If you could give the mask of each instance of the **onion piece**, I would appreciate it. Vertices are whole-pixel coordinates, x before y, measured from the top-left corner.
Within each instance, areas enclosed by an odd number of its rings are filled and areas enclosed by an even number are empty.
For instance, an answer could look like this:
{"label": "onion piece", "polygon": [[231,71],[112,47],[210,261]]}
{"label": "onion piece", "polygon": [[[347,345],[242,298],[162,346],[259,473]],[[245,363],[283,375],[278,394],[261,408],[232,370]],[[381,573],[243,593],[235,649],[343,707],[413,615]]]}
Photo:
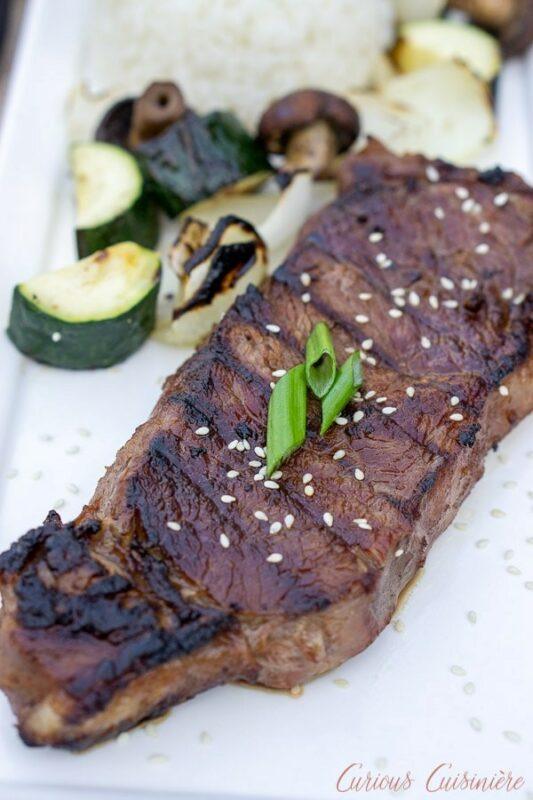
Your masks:
{"label": "onion piece", "polygon": [[[312,175],[308,172],[296,172],[290,176],[290,182],[282,191],[278,201],[269,215],[258,227],[258,232],[265,242],[267,246],[269,254],[278,250],[289,240],[293,240],[310,214],[312,198]],[[278,266],[269,257],[269,274]]]}

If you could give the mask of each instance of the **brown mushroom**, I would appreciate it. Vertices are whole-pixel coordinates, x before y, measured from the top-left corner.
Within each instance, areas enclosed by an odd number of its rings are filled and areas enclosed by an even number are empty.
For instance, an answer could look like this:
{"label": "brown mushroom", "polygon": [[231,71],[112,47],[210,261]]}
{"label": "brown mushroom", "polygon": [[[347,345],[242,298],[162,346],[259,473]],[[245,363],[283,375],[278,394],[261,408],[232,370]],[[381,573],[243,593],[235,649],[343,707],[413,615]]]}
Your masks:
{"label": "brown mushroom", "polygon": [[317,177],[331,177],[336,156],[350,147],[359,134],[360,126],[358,113],[349,102],[331,93],[316,89],[306,89],[293,92],[272,103],[262,116],[259,123],[258,134],[260,139],[269,153],[285,155],[285,170],[292,171],[305,169],[310,171]]}
{"label": "brown mushroom", "polygon": [[186,108],[183,96],[178,87],[173,82],[153,82],[134,103],[128,142],[130,148],[135,148],[141,143],[153,138],[161,133],[180,118],[184,113]]}
{"label": "brown mushroom", "polygon": [[526,50],[533,41],[533,3],[529,0],[451,0],[450,5],[463,11],[469,15],[474,22],[494,30],[499,36],[504,51],[508,56],[518,54]]}

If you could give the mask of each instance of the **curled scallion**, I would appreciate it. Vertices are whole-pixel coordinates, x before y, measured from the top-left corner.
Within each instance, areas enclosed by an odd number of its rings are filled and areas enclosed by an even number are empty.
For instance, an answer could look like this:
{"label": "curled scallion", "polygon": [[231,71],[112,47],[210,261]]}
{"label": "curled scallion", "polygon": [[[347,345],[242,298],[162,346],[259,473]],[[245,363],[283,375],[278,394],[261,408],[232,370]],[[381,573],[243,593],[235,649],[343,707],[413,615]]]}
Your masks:
{"label": "curled scallion", "polygon": [[362,368],[359,351],[356,351],[347,358],[338,371],[334,383],[328,392],[322,399],[322,420],[320,432],[321,435],[325,434],[329,428],[353,396],[356,390],[362,385],[363,379]]}
{"label": "curled scallion", "polygon": [[306,361],[305,365],[307,384],[319,400],[324,397],[333,385],[336,374],[336,358],[329,327],[323,322],[319,322],[312,331],[306,343]]}
{"label": "curled scallion", "polygon": [[306,435],[307,389],[304,364],[301,364],[289,370],[276,384],[269,399],[267,431],[267,469],[266,473],[268,477],[276,470],[279,465],[304,443]]}

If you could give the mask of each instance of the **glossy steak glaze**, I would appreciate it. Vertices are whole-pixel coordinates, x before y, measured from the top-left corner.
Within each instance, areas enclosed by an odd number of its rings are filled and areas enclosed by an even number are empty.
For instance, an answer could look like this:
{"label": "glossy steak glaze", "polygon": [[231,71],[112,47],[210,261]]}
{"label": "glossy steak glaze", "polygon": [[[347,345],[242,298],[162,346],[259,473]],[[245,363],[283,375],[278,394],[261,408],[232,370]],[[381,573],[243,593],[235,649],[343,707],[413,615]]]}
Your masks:
{"label": "glossy steak glaze", "polygon": [[[211,686],[236,679],[287,689],[331,668],[365,648],[389,622],[401,590],[423,562],[431,543],[448,525],[482,471],[484,453],[530,411],[533,403],[531,350],[533,193],[518,177],[496,170],[482,174],[412,157],[397,159],[372,142],[364,154],[348,157],[341,179],[342,196],[308,223],[291,255],[261,291],[251,289],[235,303],[204,347],[168,379],[152,416],[120,451],[77,520],[65,526],[54,512],[42,526],[28,533],[1,557],[0,683],[18,716],[20,733],[26,742],[80,748],[117,733]],[[272,372],[301,362],[306,336],[320,318],[331,326],[339,360],[364,343],[366,380],[360,395],[325,437],[318,437],[319,408],[311,403],[309,437],[272,486],[254,478],[264,462],[266,415]],[[303,474],[311,473],[314,495],[305,492]],[[326,511],[334,518],[331,527],[323,521]]]}

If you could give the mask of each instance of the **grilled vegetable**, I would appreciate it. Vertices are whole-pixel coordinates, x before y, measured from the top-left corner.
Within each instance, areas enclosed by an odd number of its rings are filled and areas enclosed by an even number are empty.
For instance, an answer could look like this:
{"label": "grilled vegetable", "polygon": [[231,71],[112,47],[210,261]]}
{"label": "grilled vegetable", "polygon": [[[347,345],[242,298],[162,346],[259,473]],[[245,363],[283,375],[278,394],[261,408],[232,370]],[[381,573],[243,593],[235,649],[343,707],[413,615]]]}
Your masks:
{"label": "grilled vegetable", "polygon": [[78,256],[84,257],[98,250],[123,241],[133,241],[147,247],[154,247],[158,237],[157,209],[145,190],[141,171],[134,157],[124,149],[107,143],[95,142],[75,145],[70,156],[75,183],[77,228],[76,233]]}
{"label": "grilled vegetable", "polygon": [[39,275],[17,286],[14,290],[8,335],[19,350],[38,361],[62,368],[85,369],[110,366],[123,360],[139,347],[154,327],[156,301],[160,277],[160,263],[158,255],[131,242],[125,242],[108,248],[63,269]]}
{"label": "grilled vegetable", "polygon": [[250,284],[258,285],[266,274],[266,246],[252,225],[238,217],[228,216],[220,219],[211,233],[206,224],[191,218],[185,220],[181,233],[171,251],[171,265],[180,280],[180,302],[174,311],[172,324],[160,331],[160,338],[167,342],[184,346],[194,346],[205,337],[238,295],[242,293]]}
{"label": "grilled vegetable", "polygon": [[437,62],[455,60],[463,62],[478,76],[488,82],[495,78],[501,67],[501,54],[498,42],[489,34],[475,26],[446,19],[410,21],[400,26],[398,42],[393,52],[393,57],[398,67],[404,72],[409,72]]}
{"label": "grilled vegetable", "polygon": [[248,134],[232,114],[224,112],[215,112],[202,118],[191,110],[187,110],[182,117],[158,136],[142,143],[135,150],[151,191],[168,215],[172,217],[199,200],[212,195],[220,189],[238,182],[246,177],[269,168],[264,150]]}
{"label": "grilled vegetable", "polygon": [[494,137],[495,123],[489,91],[485,83],[474,75],[463,65],[450,62],[436,64],[391,79],[379,93],[355,93],[350,96],[360,111],[364,133],[380,140],[396,154],[420,153],[428,157],[440,157],[450,161],[460,162],[467,160]]}

